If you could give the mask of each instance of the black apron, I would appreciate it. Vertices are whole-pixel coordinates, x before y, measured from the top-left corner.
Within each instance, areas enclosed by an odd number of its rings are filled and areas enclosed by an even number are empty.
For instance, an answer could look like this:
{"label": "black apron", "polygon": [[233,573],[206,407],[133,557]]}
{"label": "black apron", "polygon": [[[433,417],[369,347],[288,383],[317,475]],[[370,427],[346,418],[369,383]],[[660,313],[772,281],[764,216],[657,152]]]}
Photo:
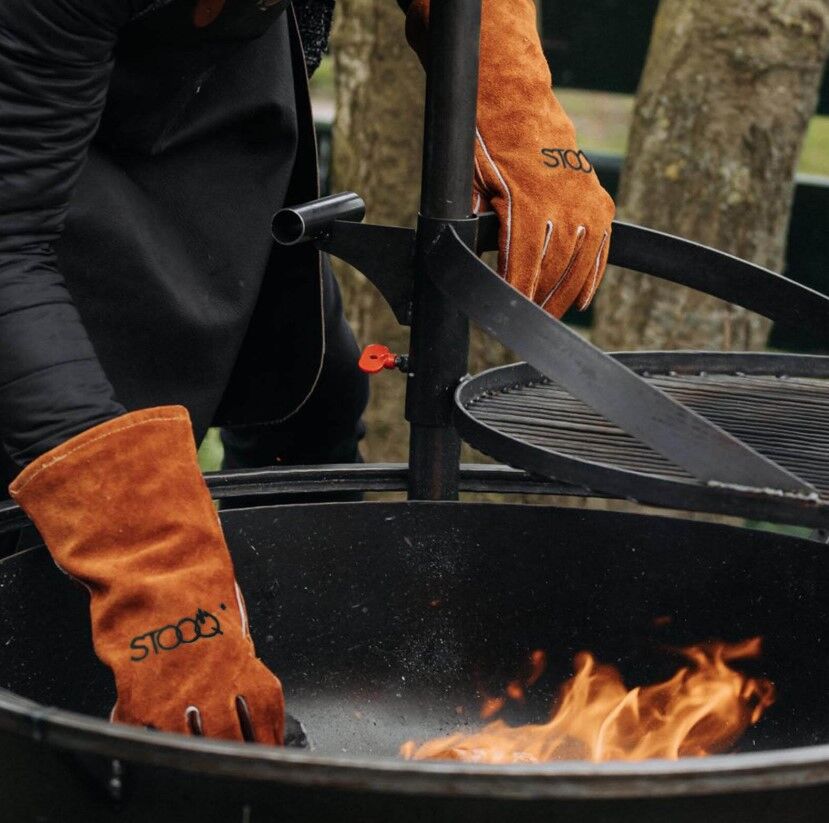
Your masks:
{"label": "black apron", "polygon": [[121,33],[105,113],[75,192],[58,252],[60,268],[118,399],[129,409],[179,402],[190,410],[198,438],[213,424],[242,425],[287,419],[306,401],[318,379],[325,347],[320,264],[312,248],[275,248],[269,231],[272,213],[283,205],[317,197],[316,153],[304,62],[292,10],[281,0],[228,0],[217,20],[200,30],[193,25],[194,0],[175,1],[129,24]]}

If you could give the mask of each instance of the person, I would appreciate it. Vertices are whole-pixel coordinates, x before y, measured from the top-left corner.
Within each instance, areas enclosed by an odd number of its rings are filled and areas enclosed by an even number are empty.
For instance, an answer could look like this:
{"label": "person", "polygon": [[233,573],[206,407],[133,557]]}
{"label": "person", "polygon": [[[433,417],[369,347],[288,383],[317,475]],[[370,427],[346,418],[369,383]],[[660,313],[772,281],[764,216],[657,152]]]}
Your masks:
{"label": "person", "polygon": [[[276,208],[316,197],[315,153],[299,22],[312,65],[323,49],[332,0],[225,0],[5,0],[0,9],[0,448],[11,479],[9,491],[36,525],[57,565],[88,588],[95,653],[113,672],[118,695],[112,719],[167,731],[277,744],[284,739],[284,701],[280,682],[257,657],[221,527],[197,464],[195,445],[211,425],[223,425],[238,466],[266,452],[266,459],[316,462],[355,460],[367,390],[331,271],[309,246],[282,248],[271,243],[269,221]],[[573,304],[585,308],[599,285],[607,259],[613,203],[601,186],[554,94],[536,29],[533,0],[483,0],[474,210],[496,209],[501,219],[499,274],[557,317]],[[422,57],[428,47],[429,0],[402,0],[409,40]]]}

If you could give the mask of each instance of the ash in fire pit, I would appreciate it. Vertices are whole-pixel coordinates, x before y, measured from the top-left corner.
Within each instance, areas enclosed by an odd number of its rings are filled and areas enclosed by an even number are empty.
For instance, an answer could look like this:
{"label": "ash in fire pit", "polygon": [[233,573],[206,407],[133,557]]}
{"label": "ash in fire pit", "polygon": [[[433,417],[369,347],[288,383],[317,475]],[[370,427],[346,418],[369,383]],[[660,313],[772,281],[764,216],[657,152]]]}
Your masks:
{"label": "ash in fire pit", "polygon": [[[400,748],[406,760],[456,760],[491,764],[532,763],[577,759],[594,761],[664,759],[707,755],[727,751],[751,724],[757,723],[775,699],[775,688],[769,679],[749,677],[728,666],[731,661],[759,658],[762,639],[754,638],[741,643],[709,643],[679,650],[688,662],[669,681],[628,690],[617,668],[599,663],[590,652],[581,652],[574,661],[575,674],[561,689],[551,718],[547,724],[512,727],[497,719],[475,734],[456,734],[419,745],[410,740]],[[500,712],[507,700],[524,702],[526,688],[538,682],[546,663],[546,655],[539,649],[530,655],[530,676],[514,680],[505,688],[505,697],[485,699],[481,714],[485,720]]]}

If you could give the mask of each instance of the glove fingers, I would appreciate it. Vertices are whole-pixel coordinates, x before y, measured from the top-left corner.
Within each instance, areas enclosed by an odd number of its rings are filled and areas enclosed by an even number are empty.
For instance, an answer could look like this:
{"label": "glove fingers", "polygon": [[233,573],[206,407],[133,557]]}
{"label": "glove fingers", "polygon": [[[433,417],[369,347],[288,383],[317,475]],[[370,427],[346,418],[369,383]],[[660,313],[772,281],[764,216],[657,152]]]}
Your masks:
{"label": "glove fingers", "polygon": [[284,699],[280,681],[266,669],[260,661],[253,658],[237,680],[238,686],[230,689],[225,699],[221,701],[207,699],[200,705],[190,705],[183,711],[181,732],[196,736],[205,736],[241,742],[252,742],[269,745],[282,745],[284,738]]}
{"label": "glove fingers", "polygon": [[247,742],[257,742],[257,737],[254,729],[254,725],[249,706],[243,695],[237,695],[234,702],[239,724],[243,739]]}
{"label": "glove fingers", "polygon": [[474,192],[473,193],[472,213],[478,215],[492,211],[492,207],[489,200],[481,195],[480,193]]}
{"label": "glove fingers", "polygon": [[185,711],[185,718],[188,730],[189,733],[194,736],[204,736],[204,731],[201,717],[201,713],[197,706],[190,705]]}
{"label": "glove fingers", "polygon": [[203,711],[195,707],[188,707],[185,713],[186,734],[229,740],[239,742],[252,742],[269,745],[281,745],[284,738],[282,715],[281,692],[278,697],[274,694],[270,703],[256,699],[250,700],[244,695],[236,695],[230,698],[223,711],[216,706]]}
{"label": "glove fingers", "polygon": [[586,252],[589,247],[588,233],[584,226],[578,226],[570,236],[572,240],[564,244],[562,236],[553,236],[542,263],[542,271],[539,288],[535,296],[535,301],[547,311],[557,317],[561,317],[570,305],[574,296],[581,288],[588,275],[588,271],[585,265]]}
{"label": "glove fingers", "polygon": [[595,270],[603,237],[594,238],[588,233],[584,238],[575,260],[571,261],[571,268],[559,287],[554,294],[543,307],[551,314],[560,319],[576,301],[578,297],[585,289],[589,289],[589,284]]}
{"label": "glove fingers", "polygon": [[232,695],[225,705],[215,703],[198,707],[198,716],[197,720],[188,715],[187,733],[214,738],[238,742],[245,742],[235,703],[236,696]]}
{"label": "glove fingers", "polygon": [[606,274],[607,264],[610,248],[610,232],[608,229],[604,234],[594,266],[593,271],[578,296],[576,302],[577,309],[582,312],[589,307]]}
{"label": "glove fingers", "polygon": [[499,218],[499,273],[514,287],[531,299],[535,299],[538,291],[544,253],[553,241],[554,230],[551,223],[539,225],[533,221],[512,220],[514,207],[499,198],[493,196],[492,204]]}
{"label": "glove fingers", "polygon": [[193,734],[191,723],[194,722],[189,715],[190,710],[197,707],[188,706],[180,713],[176,713],[154,716],[152,712],[148,715],[138,716],[123,711],[120,696],[109,715],[110,722],[142,727],[149,730],[181,734]]}
{"label": "glove fingers", "polygon": [[281,687],[275,677],[276,682],[272,688],[245,695],[239,695],[235,702],[235,706],[243,739],[249,742],[271,745],[284,745],[284,700]]}
{"label": "glove fingers", "polygon": [[282,745],[284,741],[284,699],[282,687],[278,678],[265,668],[260,660],[253,660],[250,667],[256,672],[247,678],[250,686],[234,698],[234,708],[239,721],[239,726],[243,739],[249,742],[271,745]]}

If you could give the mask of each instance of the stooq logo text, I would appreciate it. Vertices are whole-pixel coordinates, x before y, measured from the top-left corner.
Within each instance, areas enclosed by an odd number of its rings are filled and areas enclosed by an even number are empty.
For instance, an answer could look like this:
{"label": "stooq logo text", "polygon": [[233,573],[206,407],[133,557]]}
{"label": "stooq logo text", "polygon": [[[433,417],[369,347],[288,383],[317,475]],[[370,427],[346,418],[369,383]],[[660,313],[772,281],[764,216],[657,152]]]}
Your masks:
{"label": "stooq logo text", "polygon": [[[140,654],[131,656],[132,662],[139,662],[144,660],[152,654],[156,654],[173,651],[183,645],[189,645],[198,641],[215,637],[223,633],[220,622],[214,614],[199,608],[193,617],[185,617],[174,624],[169,624],[142,634],[133,638],[130,644],[131,649]],[[221,609],[226,609],[225,603],[221,603]]]}

